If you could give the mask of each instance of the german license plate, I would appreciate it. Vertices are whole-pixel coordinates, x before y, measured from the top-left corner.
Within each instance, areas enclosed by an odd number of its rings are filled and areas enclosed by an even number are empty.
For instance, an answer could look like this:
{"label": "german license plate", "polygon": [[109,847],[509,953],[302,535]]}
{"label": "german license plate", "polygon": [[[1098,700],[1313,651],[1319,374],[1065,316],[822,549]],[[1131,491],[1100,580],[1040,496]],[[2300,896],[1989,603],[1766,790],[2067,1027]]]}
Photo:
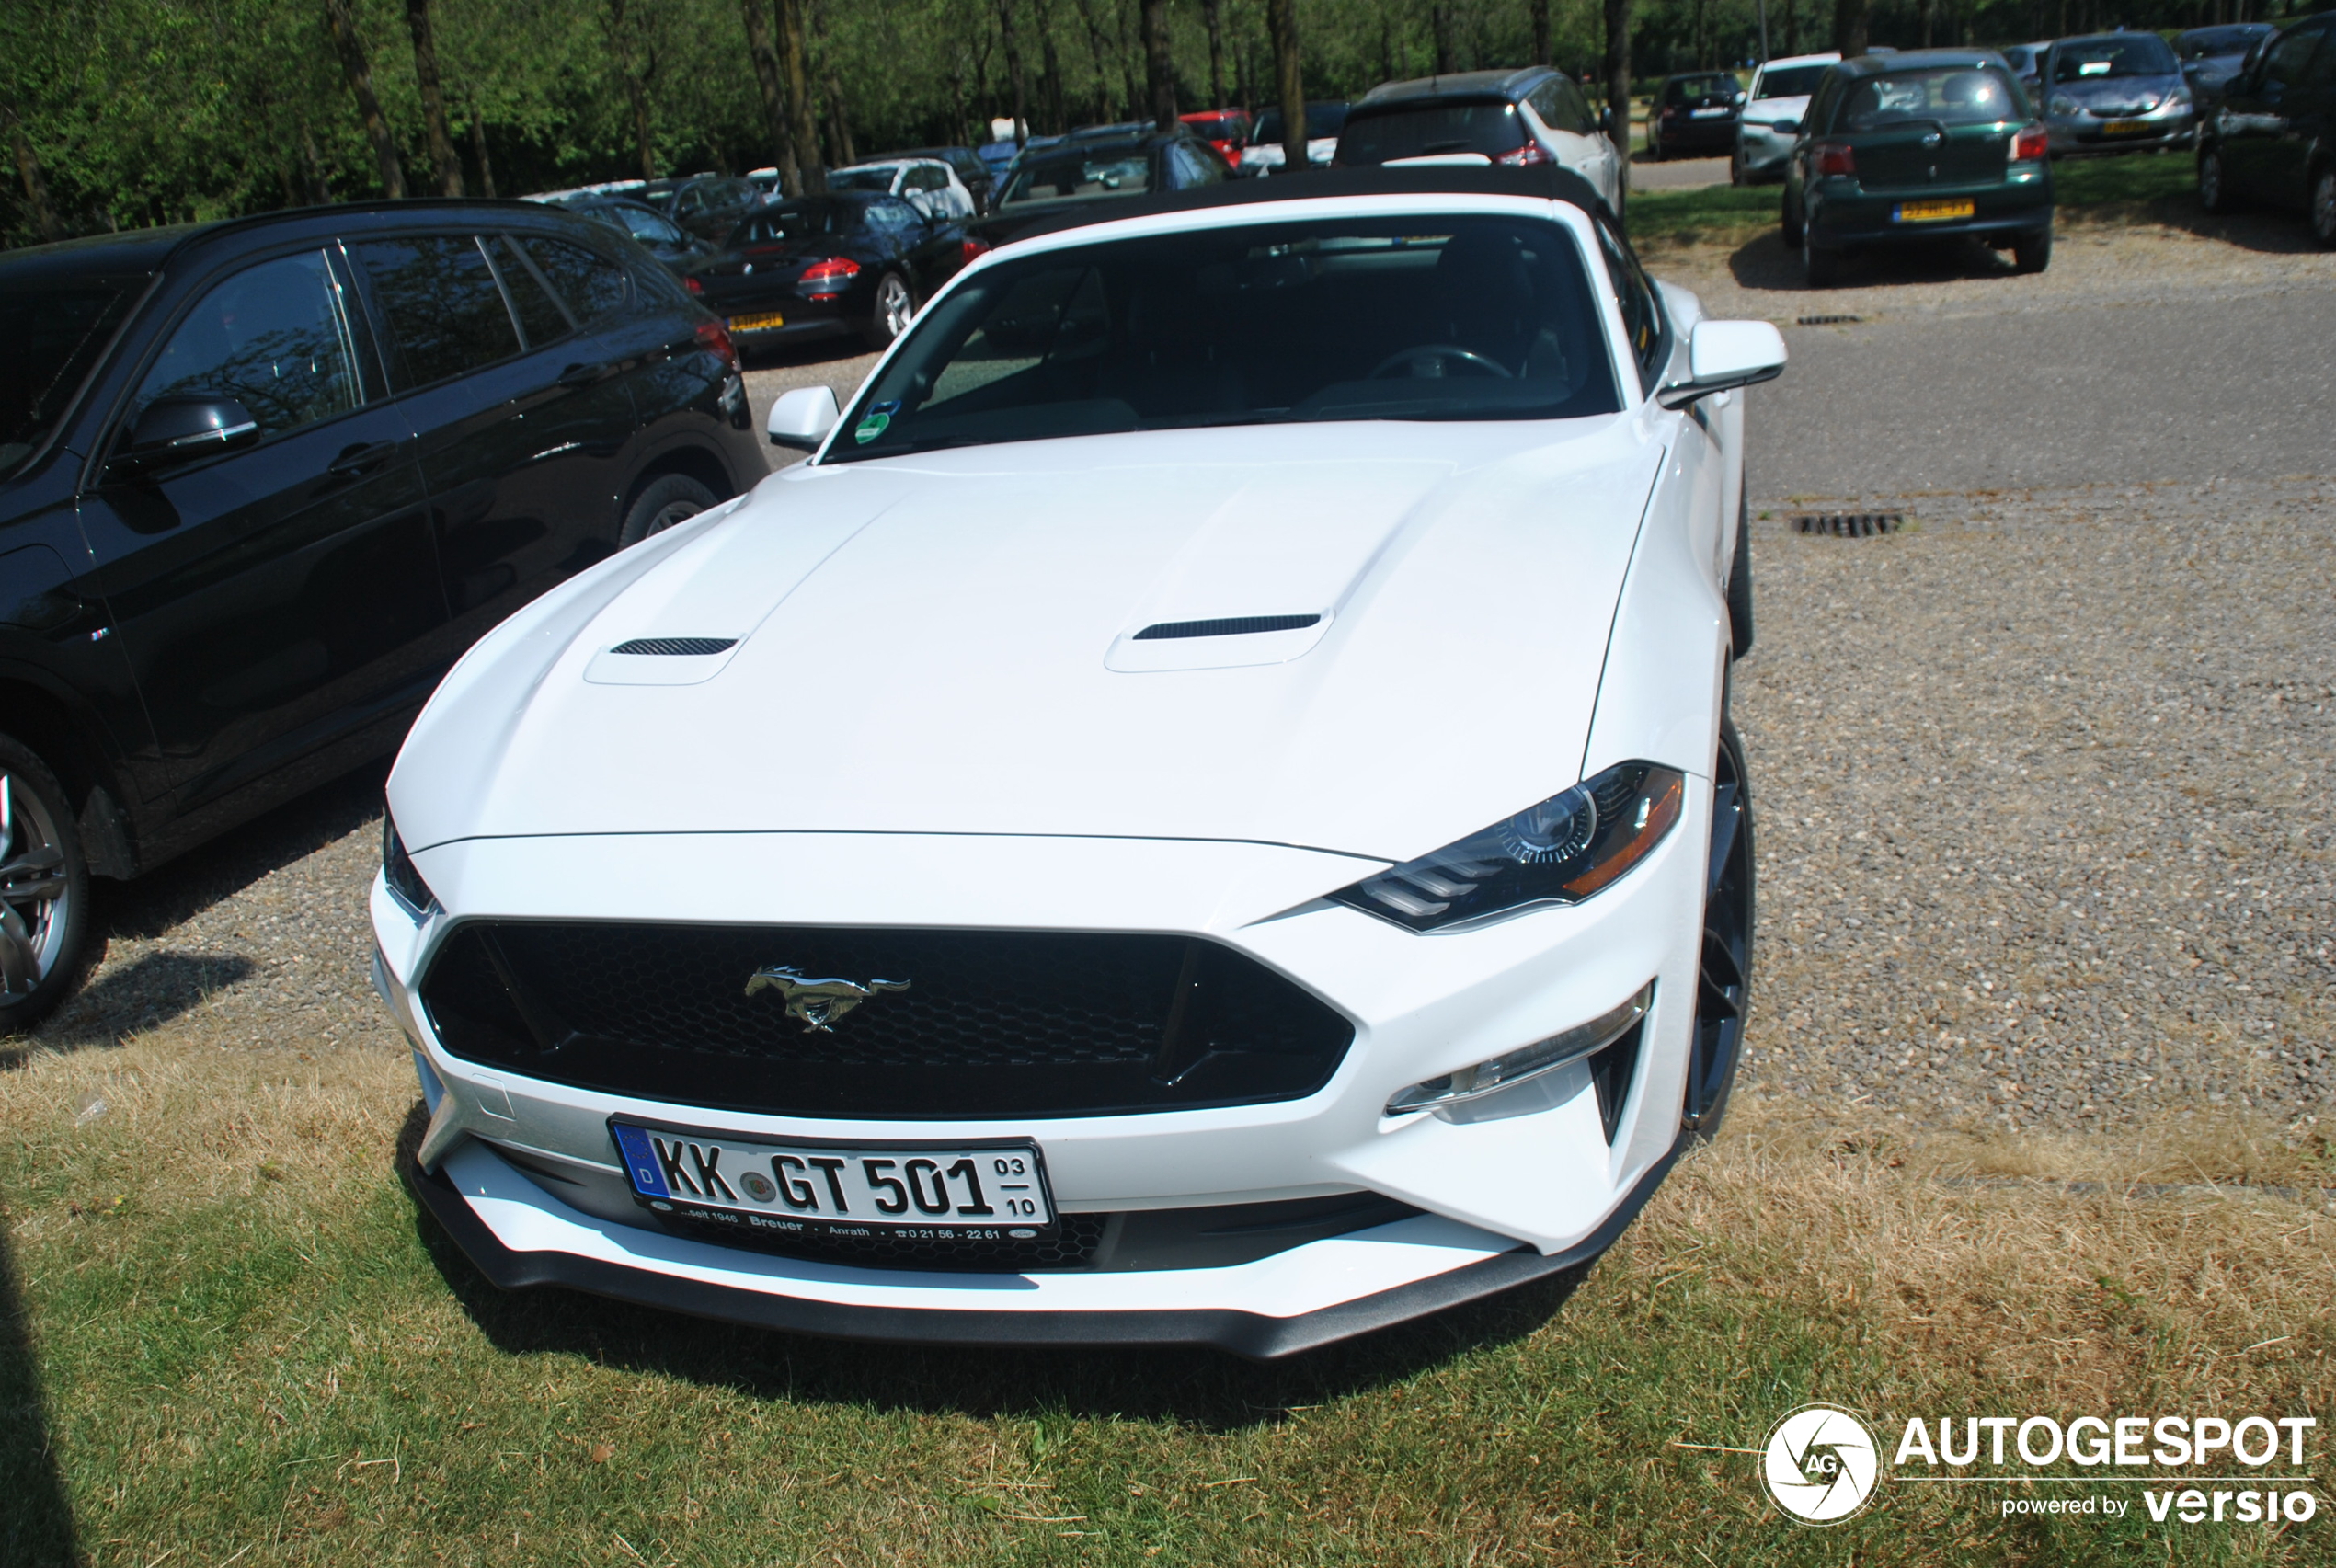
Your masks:
{"label": "german license plate", "polygon": [[609,1123],[636,1198],[661,1214],[767,1233],[905,1233],[938,1239],[1025,1239],[1050,1231],[1056,1220],[1037,1146],[1029,1140],[957,1144],[903,1143],[858,1145],[812,1144],[613,1121]]}
{"label": "german license plate", "polygon": [[782,312],[767,312],[730,317],[727,324],[729,331],[739,332],[777,329],[785,326],[785,317]]}
{"label": "german license plate", "polygon": [[1975,213],[1975,202],[1969,200],[1952,200],[1907,202],[1898,205],[1894,212],[1894,221],[1901,223],[1918,223],[1946,221],[1970,218]]}
{"label": "german license plate", "polygon": [[2117,135],[2145,133],[2153,129],[2149,121],[2140,120],[2115,120],[2107,122],[2104,128],[2105,134]]}

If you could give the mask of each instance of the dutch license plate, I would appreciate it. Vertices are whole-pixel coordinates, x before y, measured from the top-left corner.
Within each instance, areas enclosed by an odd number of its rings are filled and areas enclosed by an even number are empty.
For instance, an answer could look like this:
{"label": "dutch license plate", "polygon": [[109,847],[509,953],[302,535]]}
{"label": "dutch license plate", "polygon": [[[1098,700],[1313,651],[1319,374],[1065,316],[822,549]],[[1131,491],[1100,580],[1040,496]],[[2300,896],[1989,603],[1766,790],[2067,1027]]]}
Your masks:
{"label": "dutch license plate", "polygon": [[1971,218],[1975,213],[1975,202],[1969,200],[1906,202],[1896,207],[1894,212],[1894,221],[1901,223],[1918,223],[1944,221]]}
{"label": "dutch license plate", "polygon": [[653,1209],[682,1218],[768,1232],[913,1233],[946,1239],[1027,1238],[1050,1230],[1056,1220],[1036,1143],[819,1145],[694,1130],[680,1130],[613,1120],[610,1125],[636,1196]]}
{"label": "dutch license plate", "polygon": [[2149,121],[2139,120],[2117,120],[2107,122],[2104,128],[2105,134],[2117,135],[2145,133],[2153,129]]}
{"label": "dutch license plate", "polygon": [[729,331],[739,332],[778,329],[785,326],[785,317],[782,312],[767,312],[731,317],[727,324]]}
{"label": "dutch license plate", "polygon": [[1691,118],[1702,119],[1724,117],[1730,110],[1723,107],[1697,109],[1690,111]]}

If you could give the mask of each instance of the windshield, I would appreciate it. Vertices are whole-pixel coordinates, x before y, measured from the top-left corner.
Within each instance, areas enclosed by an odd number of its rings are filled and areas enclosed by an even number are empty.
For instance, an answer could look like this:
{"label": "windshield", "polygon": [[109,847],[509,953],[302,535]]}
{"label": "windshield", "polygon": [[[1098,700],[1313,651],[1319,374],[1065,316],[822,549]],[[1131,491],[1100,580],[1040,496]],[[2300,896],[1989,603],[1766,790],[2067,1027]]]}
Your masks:
{"label": "windshield", "polygon": [[875,166],[831,171],[828,176],[829,189],[836,191],[865,191],[889,193],[898,172],[898,166]]}
{"label": "windshield", "polygon": [[1993,66],[1929,68],[1881,74],[1855,81],[1845,95],[1838,126],[1851,131],[1866,131],[1912,123],[1949,126],[1999,123],[2025,117],[2021,99],[2009,76]]}
{"label": "windshield", "polygon": [[1821,63],[1781,68],[1764,73],[1759,79],[1755,97],[1769,99],[1812,97],[1829,65]]}
{"label": "windshield", "polygon": [[12,474],[40,448],[145,284],[140,280],[89,280],[57,288],[33,288],[0,292],[0,478]]}
{"label": "windshield", "polygon": [[1691,99],[1715,96],[1733,97],[1738,87],[1735,79],[1727,76],[1714,74],[1674,78],[1666,89],[1665,101],[1675,104],[1684,103]]}
{"label": "windshield", "polygon": [[[1340,135],[1347,120],[1348,104],[1340,102],[1310,104],[1307,108],[1306,135],[1310,141]],[[1278,108],[1267,108],[1261,112],[1251,132],[1248,143],[1252,145],[1279,144],[1284,141],[1282,114]]]}
{"label": "windshield", "polygon": [[1026,156],[1010,181],[1000,206],[1141,195],[1151,190],[1151,164],[1145,147],[1121,144],[1048,151],[1036,158]]}
{"label": "windshield", "polygon": [[1416,156],[1467,153],[1493,155],[1512,153],[1529,139],[1512,103],[1437,103],[1349,119],[1340,141],[1339,161],[1349,164],[1379,164]]}
{"label": "windshield", "polygon": [[2104,79],[2171,75],[2179,70],[2169,45],[2154,34],[2129,34],[2114,37],[2076,40],[2056,45],[2054,62],[2054,82],[2057,85]]}
{"label": "windshield", "polygon": [[2274,29],[2268,24],[2241,24],[2186,31],[2177,39],[2176,49],[2182,59],[2191,60],[2242,54]]}
{"label": "windshield", "polygon": [[862,397],[823,461],[856,461],[941,448],[1136,430],[1329,420],[1539,419],[1612,413],[1620,407],[1600,318],[1573,235],[1547,221],[1457,216],[1334,220],[1249,225],[1064,248],[991,267],[933,305]]}

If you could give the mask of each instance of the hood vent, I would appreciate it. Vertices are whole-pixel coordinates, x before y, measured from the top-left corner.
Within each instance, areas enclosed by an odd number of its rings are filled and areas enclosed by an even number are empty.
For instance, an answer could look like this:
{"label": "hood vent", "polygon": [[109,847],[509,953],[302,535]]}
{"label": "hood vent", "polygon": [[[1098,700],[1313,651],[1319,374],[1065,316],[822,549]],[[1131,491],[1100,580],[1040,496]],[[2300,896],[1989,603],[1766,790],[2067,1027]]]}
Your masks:
{"label": "hood vent", "polygon": [[736,646],[738,639],[704,637],[655,637],[633,639],[614,646],[610,651],[618,655],[704,657],[722,653]]}
{"label": "hood vent", "polygon": [[1144,641],[1209,637],[1292,631],[1312,627],[1322,622],[1319,613],[1243,617],[1155,624],[1136,633],[1132,641]]}

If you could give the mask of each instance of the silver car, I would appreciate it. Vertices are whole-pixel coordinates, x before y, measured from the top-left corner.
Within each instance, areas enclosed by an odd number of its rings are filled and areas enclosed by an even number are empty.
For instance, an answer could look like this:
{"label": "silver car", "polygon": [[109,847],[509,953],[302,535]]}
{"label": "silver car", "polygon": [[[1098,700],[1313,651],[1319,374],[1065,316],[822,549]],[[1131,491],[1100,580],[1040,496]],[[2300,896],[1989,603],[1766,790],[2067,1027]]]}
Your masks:
{"label": "silver car", "polygon": [[1842,58],[1838,52],[1770,60],[1756,68],[1739,120],[1736,153],[1731,166],[1731,183],[1739,186],[1783,179],[1787,158],[1796,140],[1812,95],[1828,67]]}
{"label": "silver car", "polygon": [[2042,67],[2044,118],[2052,156],[2189,145],[2195,134],[2196,118],[2193,94],[2171,48],[2153,32],[2125,32],[2057,40],[2045,54]]}

